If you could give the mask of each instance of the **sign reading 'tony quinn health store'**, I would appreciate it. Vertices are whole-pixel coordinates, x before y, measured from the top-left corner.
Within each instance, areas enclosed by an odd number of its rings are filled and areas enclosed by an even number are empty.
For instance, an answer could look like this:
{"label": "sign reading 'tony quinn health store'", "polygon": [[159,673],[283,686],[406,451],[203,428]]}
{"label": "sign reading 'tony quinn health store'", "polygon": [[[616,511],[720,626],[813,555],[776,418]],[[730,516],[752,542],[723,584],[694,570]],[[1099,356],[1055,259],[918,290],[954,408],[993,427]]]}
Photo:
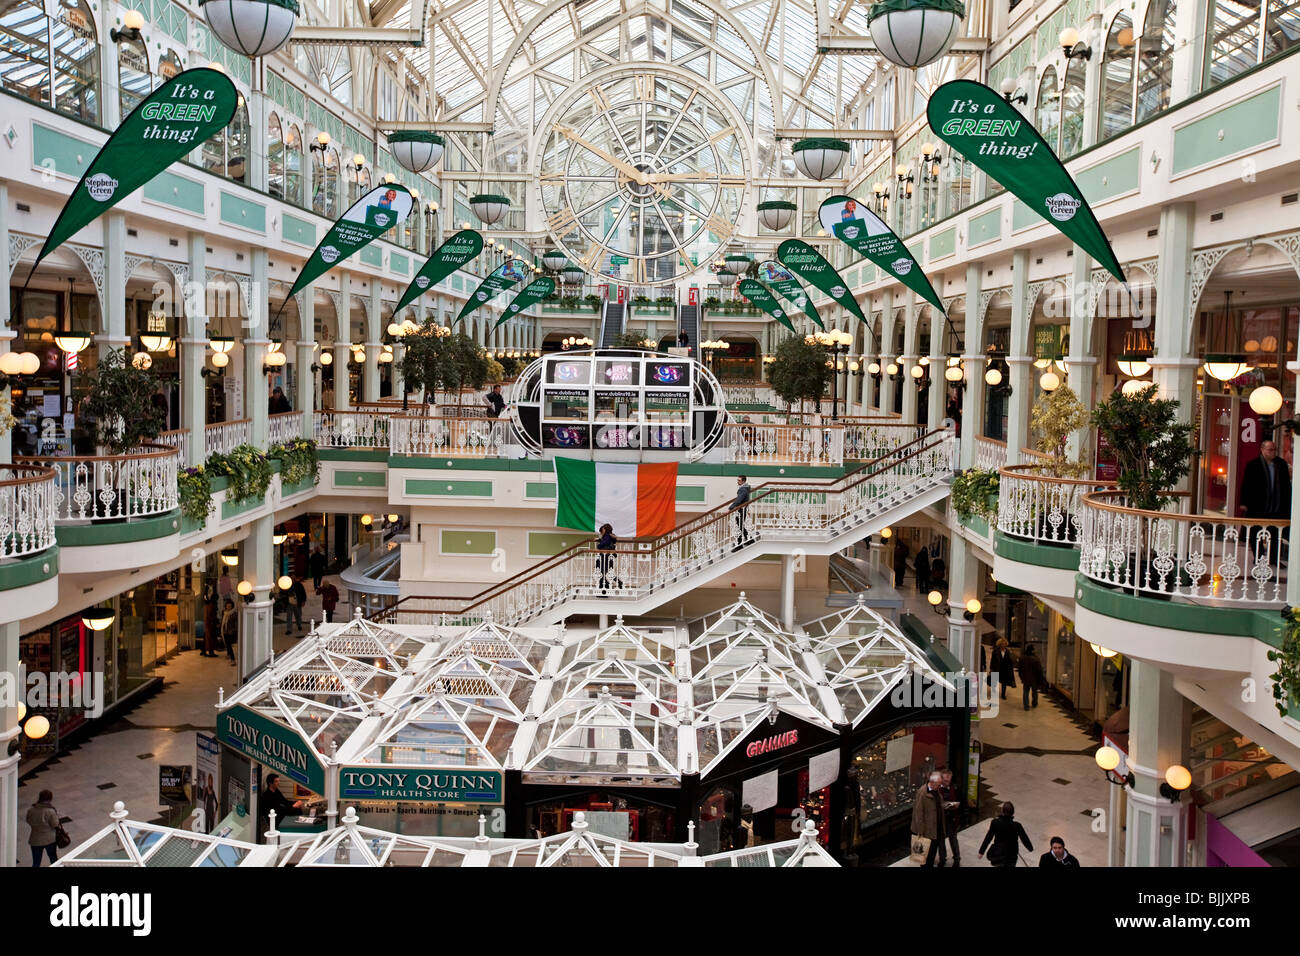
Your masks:
{"label": "sign reading 'tony quinn health store'", "polygon": [[324,773],[322,765],[308,743],[293,731],[241,705],[237,705],[217,714],[217,736],[222,743],[280,774],[306,787],[316,794],[324,794]]}
{"label": "sign reading 'tony quinn health store'", "polygon": [[339,772],[339,796],[343,799],[355,799],[432,802],[477,803],[494,804],[503,802],[503,775],[501,771],[470,768],[402,767],[377,765],[373,766],[343,766]]}

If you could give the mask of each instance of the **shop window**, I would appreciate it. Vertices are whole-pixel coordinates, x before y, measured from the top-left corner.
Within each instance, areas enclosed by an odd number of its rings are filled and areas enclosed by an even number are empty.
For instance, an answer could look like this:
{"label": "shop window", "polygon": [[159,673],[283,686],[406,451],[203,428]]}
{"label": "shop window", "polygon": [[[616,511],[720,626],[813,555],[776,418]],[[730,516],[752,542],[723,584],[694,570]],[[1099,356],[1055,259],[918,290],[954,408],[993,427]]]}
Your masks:
{"label": "shop window", "polygon": [[249,124],[247,106],[241,93],[235,115],[231,122],[223,131],[210,137],[202,146],[202,166],[217,175],[242,183],[246,181],[246,160],[249,141]]}
{"label": "shop window", "polygon": [[358,170],[354,163],[348,162],[343,165],[342,174],[344,190],[348,203],[352,204],[356,202],[360,195],[357,184],[358,182]]}
{"label": "shop window", "polygon": [[6,91],[55,108],[61,112],[92,123],[99,121],[98,98],[99,65],[96,28],[89,7],[78,0],[63,0],[55,18],[47,17],[41,4],[22,0],[0,0],[0,85]]}
{"label": "shop window", "polygon": [[183,70],[183,65],[179,55],[173,50],[169,50],[159,58],[157,72],[158,81],[162,83],[172,79]]}
{"label": "shop window", "polygon": [[1265,60],[1289,50],[1300,42],[1300,2],[1280,0],[1269,0],[1263,42],[1263,56]]}
{"label": "shop window", "polygon": [[1061,135],[1060,156],[1067,159],[1084,147],[1084,122],[1086,91],[1086,62],[1077,58],[1071,59],[1065,70],[1063,90],[1061,100]]}
{"label": "shop window", "polygon": [[267,187],[269,194],[278,198],[284,198],[284,145],[280,120],[276,112],[271,112],[268,119],[267,134]]}
{"label": "shop window", "polygon": [[911,813],[916,792],[925,782],[931,772],[948,763],[948,723],[939,721],[909,723],[855,751],[848,767],[849,782],[846,810],[846,838],[853,844],[861,842],[862,834],[875,824],[892,817]]}
{"label": "shop window", "polygon": [[149,65],[148,52],[142,39],[136,40],[122,39],[118,45],[118,73],[120,114],[123,119],[152,91],[152,77]]}
{"label": "shop window", "polygon": [[298,126],[288,125],[285,129],[283,151],[284,179],[284,198],[291,203],[301,205],[303,201],[302,192],[303,175],[302,136]]}
{"label": "shop window", "polygon": [[1223,82],[1255,65],[1259,58],[1260,4],[1230,0],[1211,0],[1209,34],[1211,38],[1207,49],[1208,63],[1204,81],[1207,88]]}
{"label": "shop window", "polygon": [[1126,129],[1132,124],[1133,64],[1136,42],[1131,20],[1128,16],[1121,14],[1114,19],[1107,37],[1102,68],[1102,80],[1103,88],[1100,120],[1099,139],[1105,139]]}
{"label": "shop window", "polygon": [[313,207],[315,211],[328,217],[334,216],[337,203],[337,193],[339,186],[339,158],[336,150],[328,148],[316,166],[313,199]]}
{"label": "shop window", "polygon": [[1060,93],[1056,70],[1051,65],[1044,70],[1039,86],[1035,119],[1039,131],[1049,146],[1055,150],[1059,148],[1060,108]]}
{"label": "shop window", "polygon": [[1150,0],[1143,21],[1143,30],[1140,42],[1136,120],[1140,122],[1164,110],[1169,104],[1172,85],[1172,68],[1176,21],[1176,0]]}
{"label": "shop window", "polygon": [[54,107],[61,112],[91,122],[98,122],[99,53],[96,30],[89,6],[81,0],[62,0],[57,18],[50,26],[50,46],[53,52]]}
{"label": "shop window", "polygon": [[49,21],[40,3],[20,2],[6,2],[0,14],[0,82],[6,92],[17,94],[35,102],[48,104],[50,100]]}
{"label": "shop window", "polygon": [[676,838],[674,808],[618,792],[596,790],[530,805],[527,811],[528,836],[538,838],[571,831],[574,812],[585,812],[590,832],[636,842],[673,842]]}

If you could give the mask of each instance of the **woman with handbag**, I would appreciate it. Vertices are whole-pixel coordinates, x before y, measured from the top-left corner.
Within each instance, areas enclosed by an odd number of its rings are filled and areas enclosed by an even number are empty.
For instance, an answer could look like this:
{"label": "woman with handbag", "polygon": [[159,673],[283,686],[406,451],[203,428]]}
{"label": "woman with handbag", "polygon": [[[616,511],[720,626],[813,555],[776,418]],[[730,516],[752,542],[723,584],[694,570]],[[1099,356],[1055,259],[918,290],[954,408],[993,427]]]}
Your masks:
{"label": "woman with handbag", "polygon": [[46,789],[39,792],[38,801],[29,808],[26,815],[26,821],[30,827],[29,844],[31,848],[34,869],[40,867],[42,854],[47,854],[51,864],[57,860],[56,848],[69,846],[71,840],[61,826],[59,814],[52,805],[53,792]]}
{"label": "woman with handbag", "polygon": [[1014,819],[1014,805],[1009,801],[1002,804],[1000,815],[991,820],[989,829],[980,847],[979,854],[982,858],[987,848],[989,862],[996,867],[1015,867],[1018,855],[1018,842],[1023,843],[1026,849],[1032,853],[1033,847],[1022,825]]}

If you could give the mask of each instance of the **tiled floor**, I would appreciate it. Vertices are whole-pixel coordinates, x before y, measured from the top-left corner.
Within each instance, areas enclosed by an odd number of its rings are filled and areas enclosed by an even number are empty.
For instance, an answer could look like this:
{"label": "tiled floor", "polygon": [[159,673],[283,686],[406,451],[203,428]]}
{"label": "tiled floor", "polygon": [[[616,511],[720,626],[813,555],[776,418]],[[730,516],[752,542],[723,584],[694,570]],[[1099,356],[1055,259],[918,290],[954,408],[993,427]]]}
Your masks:
{"label": "tiled floor", "polygon": [[[156,672],[165,679],[163,690],[67,753],[47,763],[19,785],[19,810],[35,802],[39,790],[48,788],[54,792],[54,804],[76,844],[108,824],[114,801],[122,801],[135,819],[162,820],[166,810],[159,803],[159,766],[166,764],[193,765],[196,757],[195,731],[213,731],[219,688],[231,693],[238,685],[236,669],[228,663],[223,648],[216,659],[202,657],[197,650],[179,652]],[[308,603],[303,612],[305,626],[323,619],[322,609],[308,582]],[[276,618],[273,645],[278,654],[292,646],[296,639],[285,635],[282,619]],[[28,827],[19,823],[19,864],[31,865],[26,845]],[[351,606],[340,601],[335,618],[351,613]],[[332,577],[342,596],[347,594],[337,577]],[[178,824],[184,822],[173,818],[163,822]]]}

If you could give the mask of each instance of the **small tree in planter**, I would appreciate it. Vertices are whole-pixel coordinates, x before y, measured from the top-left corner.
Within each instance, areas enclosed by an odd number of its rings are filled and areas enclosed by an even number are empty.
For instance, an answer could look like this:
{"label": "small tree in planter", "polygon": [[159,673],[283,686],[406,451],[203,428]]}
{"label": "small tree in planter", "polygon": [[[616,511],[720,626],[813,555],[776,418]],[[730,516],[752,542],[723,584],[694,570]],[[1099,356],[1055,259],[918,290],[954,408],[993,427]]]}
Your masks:
{"label": "small tree in planter", "polygon": [[402,405],[406,409],[409,393],[423,388],[429,396],[439,389],[456,392],[458,408],[462,402],[461,389],[467,385],[475,389],[482,389],[496,372],[498,381],[504,375],[501,367],[489,358],[485,350],[463,333],[441,330],[430,320],[418,330],[404,337],[405,353],[402,358],[401,369],[406,389]]}
{"label": "small tree in planter", "polygon": [[789,405],[808,401],[819,402],[831,380],[833,370],[827,365],[827,353],[822,346],[797,337],[790,337],[780,343],[768,368],[768,380],[779,397]]}
{"label": "small tree in planter", "polygon": [[1132,395],[1127,395],[1118,390],[1097,405],[1092,414],[1092,422],[1111,447],[1118,467],[1117,485],[1126,495],[1131,508],[1158,512],[1173,500],[1169,494],[1188,473],[1191,456],[1194,450],[1190,436],[1192,426],[1177,419],[1178,401],[1158,398],[1153,385]]}
{"label": "small tree in planter", "polygon": [[1082,453],[1076,461],[1068,457],[1067,446],[1070,436],[1090,424],[1090,417],[1085,407],[1069,387],[1063,384],[1053,391],[1042,395],[1035,403],[1031,411],[1031,427],[1039,436],[1035,449],[1050,457],[1039,464],[1043,471],[1053,477],[1082,478],[1090,469]]}
{"label": "small tree in planter", "polygon": [[148,440],[157,438],[167,426],[166,409],[154,403],[154,395],[166,381],[148,369],[135,367],[126,357],[124,349],[119,348],[106,351],[93,370],[79,377],[87,392],[80,406],[80,414],[94,421],[96,442],[105,454],[124,455]]}

